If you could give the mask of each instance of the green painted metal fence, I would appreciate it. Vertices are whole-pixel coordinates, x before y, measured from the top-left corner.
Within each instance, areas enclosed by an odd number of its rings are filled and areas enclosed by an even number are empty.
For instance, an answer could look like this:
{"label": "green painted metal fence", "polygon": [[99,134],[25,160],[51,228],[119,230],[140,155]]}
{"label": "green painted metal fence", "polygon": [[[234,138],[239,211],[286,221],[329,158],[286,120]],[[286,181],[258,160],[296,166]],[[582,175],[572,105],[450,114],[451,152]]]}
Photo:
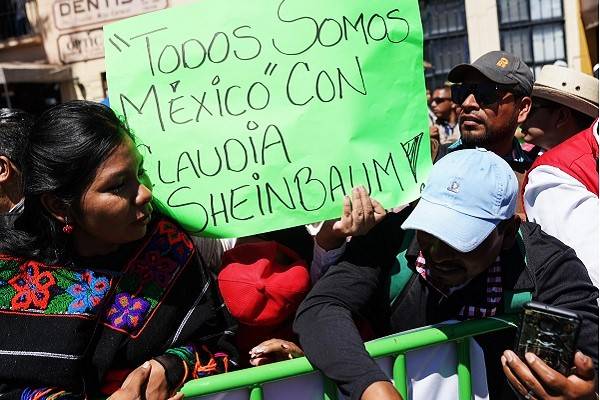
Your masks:
{"label": "green painted metal fence", "polygon": [[[408,388],[405,352],[448,342],[455,342],[457,349],[457,370],[460,400],[472,400],[472,393],[469,348],[469,337],[513,327],[517,319],[517,315],[509,315],[500,317],[468,321],[452,324],[443,324],[379,339],[366,343],[366,349],[373,358],[394,356],[393,377],[396,387],[403,397],[407,399]],[[249,388],[249,400],[263,400],[262,384],[313,372],[315,368],[304,357],[195,380],[189,382],[181,389],[186,397],[195,397],[244,388]],[[330,381],[325,379],[323,400],[337,400],[337,387]]]}

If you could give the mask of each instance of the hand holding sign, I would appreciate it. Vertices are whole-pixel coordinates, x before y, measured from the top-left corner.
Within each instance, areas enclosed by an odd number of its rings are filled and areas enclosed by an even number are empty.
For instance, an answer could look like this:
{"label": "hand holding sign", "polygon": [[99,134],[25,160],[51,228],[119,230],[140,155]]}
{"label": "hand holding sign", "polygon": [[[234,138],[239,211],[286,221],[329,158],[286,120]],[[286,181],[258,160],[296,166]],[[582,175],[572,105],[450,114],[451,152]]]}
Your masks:
{"label": "hand holding sign", "polygon": [[133,128],[155,187],[155,195],[187,230],[211,236],[243,236],[339,216],[339,203],[355,186],[364,185],[371,194],[389,207],[415,199],[430,167],[428,140],[422,140],[428,126],[422,62],[422,44],[418,6],[416,0],[351,1],[330,1],[268,0],[257,4],[235,0],[228,2],[206,0],[197,3],[131,18],[105,27],[106,59],[111,105]]}

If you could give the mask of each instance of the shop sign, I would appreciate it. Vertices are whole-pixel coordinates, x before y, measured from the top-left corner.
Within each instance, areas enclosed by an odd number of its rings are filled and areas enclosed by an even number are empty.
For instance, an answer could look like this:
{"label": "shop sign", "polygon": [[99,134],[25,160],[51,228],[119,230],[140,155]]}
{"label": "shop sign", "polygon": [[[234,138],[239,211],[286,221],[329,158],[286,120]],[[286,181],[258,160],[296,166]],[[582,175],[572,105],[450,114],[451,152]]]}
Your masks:
{"label": "shop sign", "polygon": [[62,30],[76,28],[83,26],[101,23],[108,21],[120,19],[144,13],[166,8],[168,5],[168,0],[55,0],[53,7],[54,22],[57,29]]}
{"label": "shop sign", "polygon": [[74,32],[59,36],[58,41],[59,58],[63,64],[67,64],[75,62],[95,59],[104,57],[103,33],[101,28],[86,31]]}

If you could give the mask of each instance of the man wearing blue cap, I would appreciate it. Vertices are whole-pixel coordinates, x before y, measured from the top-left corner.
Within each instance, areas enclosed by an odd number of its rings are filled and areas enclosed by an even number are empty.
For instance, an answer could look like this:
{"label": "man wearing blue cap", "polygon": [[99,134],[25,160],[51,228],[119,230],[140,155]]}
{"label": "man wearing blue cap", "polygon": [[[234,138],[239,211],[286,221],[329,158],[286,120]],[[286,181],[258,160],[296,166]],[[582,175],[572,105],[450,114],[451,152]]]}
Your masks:
{"label": "man wearing blue cap", "polygon": [[[366,235],[352,239],[342,260],[318,281],[298,310],[294,327],[309,360],[337,383],[343,393],[354,399],[396,399],[400,398],[386,376],[367,354],[352,317],[366,318],[379,335],[411,329],[447,320],[489,317],[511,311],[509,299],[517,293],[528,293],[536,301],[572,310],[582,317],[583,323],[577,347],[581,352],[575,358],[576,371],[568,378],[550,369],[537,357],[529,355],[527,361],[521,361],[509,349],[514,347],[515,331],[494,332],[477,338],[485,354],[490,399],[515,398],[515,393],[507,386],[507,375],[515,390],[527,399],[546,399],[549,391],[565,395],[557,398],[585,398],[594,394],[598,352],[598,290],[593,286],[583,265],[572,250],[556,239],[543,233],[538,225],[520,220],[515,214],[518,186],[514,172],[502,158],[484,149],[469,149],[450,153],[435,164],[419,202],[414,209],[395,214],[391,213]],[[390,274],[399,251],[414,234],[417,242],[405,252],[404,266],[413,272],[393,302],[389,302]]]}

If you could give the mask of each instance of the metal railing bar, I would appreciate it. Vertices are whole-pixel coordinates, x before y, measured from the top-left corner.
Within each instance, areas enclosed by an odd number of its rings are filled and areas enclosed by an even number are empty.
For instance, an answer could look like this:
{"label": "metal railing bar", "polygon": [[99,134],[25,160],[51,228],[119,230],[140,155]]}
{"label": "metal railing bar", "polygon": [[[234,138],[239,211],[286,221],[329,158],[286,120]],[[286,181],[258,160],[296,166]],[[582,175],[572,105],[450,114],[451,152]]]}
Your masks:
{"label": "metal railing bar", "polygon": [[[365,346],[370,355],[375,358],[383,357],[434,345],[445,342],[454,341],[472,336],[510,328],[517,320],[517,315],[511,315],[492,319],[471,320],[455,324],[437,325],[420,330],[416,330],[380,339],[366,343]],[[246,369],[194,380],[187,383],[181,390],[186,397],[192,397],[239,389],[308,373],[316,370],[305,357]]]}
{"label": "metal railing bar", "polygon": [[470,367],[470,344],[469,337],[461,340],[457,341],[456,345],[457,349],[457,370],[458,380],[459,400],[472,400],[472,383]]}
{"label": "metal railing bar", "polygon": [[263,390],[261,386],[259,385],[252,387],[250,391],[249,400],[263,400]]}
{"label": "metal railing bar", "polygon": [[394,385],[398,391],[401,395],[403,399],[408,399],[408,392],[407,373],[406,358],[405,354],[400,354],[394,359],[393,370],[393,375]]}

